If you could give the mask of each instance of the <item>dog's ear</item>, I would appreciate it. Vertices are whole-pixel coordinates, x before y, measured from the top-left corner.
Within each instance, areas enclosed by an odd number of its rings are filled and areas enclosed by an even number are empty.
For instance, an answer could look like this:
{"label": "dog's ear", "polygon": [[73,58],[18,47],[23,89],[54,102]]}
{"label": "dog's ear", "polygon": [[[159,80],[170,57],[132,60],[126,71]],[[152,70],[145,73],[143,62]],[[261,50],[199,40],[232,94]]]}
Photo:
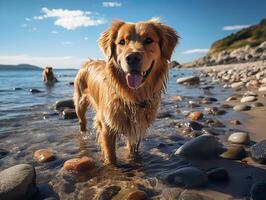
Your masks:
{"label": "dog's ear", "polygon": [[160,41],[160,43],[159,41],[162,57],[163,57],[168,60],[170,60],[175,47],[177,45],[179,37],[176,31],[172,28],[163,24],[157,19],[156,18],[154,19],[149,20],[150,24],[151,22],[155,28],[158,35],[159,35]]}
{"label": "dog's ear", "polygon": [[115,40],[117,36],[117,33],[119,29],[124,23],[123,21],[117,20],[115,21],[114,21],[109,29],[102,33],[99,39],[99,44],[100,48],[105,56],[110,60],[114,54],[115,48]]}

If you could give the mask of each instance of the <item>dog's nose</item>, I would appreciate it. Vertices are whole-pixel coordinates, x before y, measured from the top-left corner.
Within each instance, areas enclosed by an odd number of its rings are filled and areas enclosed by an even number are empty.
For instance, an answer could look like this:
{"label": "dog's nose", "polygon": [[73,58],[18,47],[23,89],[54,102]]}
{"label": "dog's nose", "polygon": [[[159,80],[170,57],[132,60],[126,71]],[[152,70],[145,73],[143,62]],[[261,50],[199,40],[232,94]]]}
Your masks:
{"label": "dog's nose", "polygon": [[129,66],[136,67],[139,65],[142,59],[142,54],[138,52],[133,52],[135,53],[132,53],[127,56],[126,57],[126,61]]}

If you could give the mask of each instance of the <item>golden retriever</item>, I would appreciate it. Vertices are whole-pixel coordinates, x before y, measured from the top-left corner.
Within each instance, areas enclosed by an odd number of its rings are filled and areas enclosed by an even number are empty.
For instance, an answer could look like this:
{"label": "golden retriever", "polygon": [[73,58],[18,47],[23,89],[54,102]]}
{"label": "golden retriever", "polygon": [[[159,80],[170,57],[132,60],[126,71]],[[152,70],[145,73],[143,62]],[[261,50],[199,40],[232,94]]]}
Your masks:
{"label": "golden retriever", "polygon": [[97,129],[98,141],[102,151],[105,164],[116,164],[116,139],[118,135],[124,135],[127,139],[127,145],[128,151],[132,154],[138,152],[140,142],[143,137],[146,130],[155,119],[157,109],[160,103],[161,95],[165,90],[168,77],[168,62],[178,41],[178,35],[174,29],[161,23],[156,18],[145,22],[132,23],[128,23],[118,20],[113,22],[110,28],[101,35],[99,41],[99,46],[106,57],[106,61],[95,60],[95,61],[90,60],[80,69],[75,79],[74,86],[74,99],[76,112],[79,120],[80,131],[86,131],[86,119],[85,115],[88,105],[92,106],[96,112],[93,126]]}
{"label": "golden retriever", "polygon": [[51,84],[59,81],[57,79],[56,76],[55,78],[52,67],[45,67],[45,69],[43,71],[43,81],[48,84]]}

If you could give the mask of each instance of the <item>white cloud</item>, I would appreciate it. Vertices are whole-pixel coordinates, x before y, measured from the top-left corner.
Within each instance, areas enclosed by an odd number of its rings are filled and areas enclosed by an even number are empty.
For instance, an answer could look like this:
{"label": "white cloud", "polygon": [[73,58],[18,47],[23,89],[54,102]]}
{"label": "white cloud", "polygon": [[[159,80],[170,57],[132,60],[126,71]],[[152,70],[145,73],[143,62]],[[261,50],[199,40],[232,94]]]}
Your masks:
{"label": "white cloud", "polygon": [[27,28],[28,26],[28,24],[24,23],[20,25],[22,26],[20,27]]}
{"label": "white cloud", "polygon": [[105,7],[121,7],[122,5],[122,3],[118,2],[102,2],[102,6]]}
{"label": "white cloud", "polygon": [[192,50],[187,50],[183,52],[180,53],[182,54],[187,54],[202,53],[206,53],[210,50],[208,49],[190,49]]}
{"label": "white cloud", "polygon": [[234,25],[230,26],[225,26],[221,29],[225,31],[240,30],[244,28],[250,27],[252,25]]}
{"label": "white cloud", "polygon": [[88,41],[86,40],[90,39],[88,37],[84,37],[84,40]]}
{"label": "white cloud", "polygon": [[84,63],[86,59],[82,58],[79,58],[71,56],[51,57],[36,56],[22,55],[12,55],[10,56],[0,55],[0,64],[14,64],[12,65],[20,64],[24,64],[22,63],[35,65],[41,67],[49,66],[47,65],[57,68],[63,67],[74,68],[80,68],[80,66]]}
{"label": "white cloud", "polygon": [[73,43],[70,41],[63,41],[62,44],[65,45],[71,45]]}
{"label": "white cloud", "polygon": [[42,20],[48,18],[55,18],[54,24],[58,26],[60,26],[67,29],[68,30],[74,30],[79,27],[97,26],[103,24],[107,21],[103,18],[99,18],[95,19],[95,18],[91,16],[91,12],[87,11],[76,10],[58,9],[49,9],[44,7],[43,9],[42,7],[42,12],[45,14],[41,16],[34,16],[33,19],[40,20]]}
{"label": "white cloud", "polygon": [[31,21],[31,19],[29,18],[25,18],[26,21]]}
{"label": "white cloud", "polygon": [[52,34],[58,34],[58,31],[52,30],[54,31],[51,31]]}

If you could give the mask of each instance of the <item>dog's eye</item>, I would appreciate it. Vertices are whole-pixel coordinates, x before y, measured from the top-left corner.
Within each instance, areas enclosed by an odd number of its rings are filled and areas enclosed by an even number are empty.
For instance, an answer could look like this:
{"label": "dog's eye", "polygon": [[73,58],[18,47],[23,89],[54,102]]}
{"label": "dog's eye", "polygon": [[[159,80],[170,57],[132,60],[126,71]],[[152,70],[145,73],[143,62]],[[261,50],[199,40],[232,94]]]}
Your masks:
{"label": "dog's eye", "polygon": [[123,45],[125,45],[125,40],[123,39],[121,39],[118,44]]}
{"label": "dog's eye", "polygon": [[148,37],[148,39],[147,37],[144,41],[145,44],[150,44],[154,41],[152,39]]}

